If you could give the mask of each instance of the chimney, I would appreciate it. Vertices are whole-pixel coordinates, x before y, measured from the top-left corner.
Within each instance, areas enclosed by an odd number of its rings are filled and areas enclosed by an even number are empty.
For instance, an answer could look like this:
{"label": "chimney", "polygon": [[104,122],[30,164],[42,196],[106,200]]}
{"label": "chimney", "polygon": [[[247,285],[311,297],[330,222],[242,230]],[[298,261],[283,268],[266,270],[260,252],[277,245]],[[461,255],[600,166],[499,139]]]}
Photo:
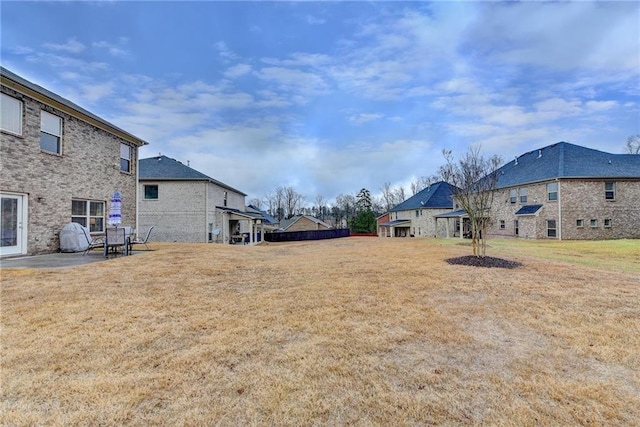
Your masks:
{"label": "chimney", "polygon": [[515,156],[515,165],[518,165],[518,158],[519,157]]}
{"label": "chimney", "polygon": [[540,149],[538,153],[538,157],[536,158],[541,158],[542,156],[542,150]]}

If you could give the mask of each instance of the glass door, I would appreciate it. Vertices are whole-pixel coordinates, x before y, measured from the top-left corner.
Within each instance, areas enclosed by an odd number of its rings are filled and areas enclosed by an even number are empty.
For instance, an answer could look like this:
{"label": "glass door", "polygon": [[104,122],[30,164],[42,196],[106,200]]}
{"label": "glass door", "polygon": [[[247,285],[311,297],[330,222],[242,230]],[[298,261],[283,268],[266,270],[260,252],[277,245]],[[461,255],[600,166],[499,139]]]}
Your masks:
{"label": "glass door", "polygon": [[23,196],[17,195],[10,195],[2,194],[0,197],[0,255],[11,255],[24,253],[23,249],[25,244],[23,237]]}

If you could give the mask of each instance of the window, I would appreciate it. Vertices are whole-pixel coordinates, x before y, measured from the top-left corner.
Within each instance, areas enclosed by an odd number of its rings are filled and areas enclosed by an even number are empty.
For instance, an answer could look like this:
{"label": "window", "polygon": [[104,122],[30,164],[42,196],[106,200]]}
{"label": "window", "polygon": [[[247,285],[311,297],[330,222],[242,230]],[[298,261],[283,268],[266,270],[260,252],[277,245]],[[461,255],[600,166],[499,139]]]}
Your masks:
{"label": "window", "polygon": [[131,172],[131,146],[124,144],[120,144],[120,168],[122,172]]}
{"label": "window", "polygon": [[604,219],[604,227],[607,228],[611,228],[612,224],[612,220],[610,219]]}
{"label": "window", "polygon": [[45,111],[41,111],[41,129],[40,148],[44,151],[57,154],[61,154],[62,118],[49,113]]}
{"label": "window", "polygon": [[515,236],[518,236],[519,234],[519,222],[518,220],[514,220],[514,232]]}
{"label": "window", "polygon": [[517,200],[517,190],[515,189],[511,189],[510,192],[510,199],[509,197],[510,203],[515,204]]}
{"label": "window", "polygon": [[522,188],[519,190],[520,194],[520,203],[527,203],[528,197],[528,192],[527,188]]}
{"label": "window", "polygon": [[582,228],[584,225],[584,223],[583,219],[577,219],[576,224],[576,225],[578,228]]}
{"label": "window", "polygon": [[597,219],[591,219],[590,222],[590,226],[591,228],[595,228],[598,226],[598,222]]}
{"label": "window", "polygon": [[557,182],[547,183],[547,187],[548,199],[550,201],[554,201],[558,199],[558,184]]}
{"label": "window", "polygon": [[547,237],[551,237],[553,238],[557,237],[557,235],[556,220],[548,220],[546,221],[547,225]]}
{"label": "window", "polygon": [[1,98],[0,109],[2,111],[0,128],[5,131],[18,135],[22,135],[23,107],[21,101],[10,96],[2,94]]}
{"label": "window", "polygon": [[499,227],[500,225],[500,229],[504,230],[506,227],[505,220],[500,220],[499,224],[500,223]]}
{"label": "window", "polygon": [[71,221],[88,228],[90,232],[104,232],[104,202],[99,201],[79,200],[72,200],[72,214]]}
{"label": "window", "polygon": [[615,182],[605,182],[605,199],[608,200],[615,200]]}
{"label": "window", "polygon": [[147,200],[157,200],[158,198],[158,185],[145,185],[144,188],[144,199]]}
{"label": "window", "polygon": [[419,215],[420,211],[418,210],[415,211],[416,218],[420,216]]}
{"label": "window", "polygon": [[[223,206],[227,207],[227,198],[228,194],[227,191],[224,191],[224,195]],[[397,218],[397,212],[396,214],[396,220]]]}

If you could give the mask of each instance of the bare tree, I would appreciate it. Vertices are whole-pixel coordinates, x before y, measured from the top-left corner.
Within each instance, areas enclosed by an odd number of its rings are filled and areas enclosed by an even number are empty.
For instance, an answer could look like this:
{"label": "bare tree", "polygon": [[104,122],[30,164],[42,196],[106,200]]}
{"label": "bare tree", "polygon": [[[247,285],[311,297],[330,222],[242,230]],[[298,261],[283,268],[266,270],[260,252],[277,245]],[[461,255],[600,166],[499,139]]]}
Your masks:
{"label": "bare tree", "polygon": [[404,187],[400,186],[396,188],[395,188],[394,192],[395,196],[395,203],[394,205],[398,204],[406,200],[406,193]]}
{"label": "bare tree", "polygon": [[433,175],[428,177],[422,176],[418,178],[411,182],[411,189],[412,195],[414,195],[436,182],[439,181],[439,177],[437,175]]}
{"label": "bare tree", "polygon": [[636,134],[636,135],[629,136],[626,143],[625,152],[629,154],[640,154],[640,134]]}
{"label": "bare tree", "polygon": [[493,156],[487,159],[481,154],[480,146],[472,146],[456,163],[450,150],[442,150],[447,164],[441,167],[440,173],[444,180],[454,186],[454,198],[461,208],[466,211],[470,221],[473,255],[483,258],[486,254],[487,230],[491,223],[490,211],[492,206],[497,183],[497,170],[502,162],[500,156]]}
{"label": "bare tree", "polygon": [[324,198],[320,195],[316,195],[314,207],[316,211],[316,217],[322,220],[324,220],[324,216],[326,209],[325,202]]}
{"label": "bare tree", "polygon": [[264,203],[262,199],[257,198],[253,198],[249,200],[249,204],[253,206],[257,209],[259,210],[263,210]]}
{"label": "bare tree", "polygon": [[266,196],[269,206],[269,213],[280,222],[283,219],[285,214],[284,205],[284,187],[277,187],[275,192],[270,194]]}
{"label": "bare tree", "polygon": [[283,187],[285,213],[287,218],[289,218],[297,214],[302,207],[302,203],[304,196],[296,191],[293,187]]}
{"label": "bare tree", "polygon": [[385,182],[382,188],[382,193],[381,197],[383,206],[385,211],[386,212],[390,211],[395,205],[395,195],[390,182]]}

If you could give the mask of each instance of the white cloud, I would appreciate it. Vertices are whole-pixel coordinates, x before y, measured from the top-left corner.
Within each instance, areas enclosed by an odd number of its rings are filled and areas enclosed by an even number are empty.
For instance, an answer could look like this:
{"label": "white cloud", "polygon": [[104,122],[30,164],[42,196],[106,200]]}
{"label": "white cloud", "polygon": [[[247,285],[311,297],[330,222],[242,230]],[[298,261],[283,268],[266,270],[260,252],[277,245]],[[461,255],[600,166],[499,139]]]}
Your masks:
{"label": "white cloud", "polygon": [[[120,46],[104,41],[94,42],[92,44],[93,48],[105,49],[111,56],[120,58],[128,56],[130,54]],[[121,38],[121,43],[123,39],[126,44],[126,38]]]}
{"label": "white cloud", "polygon": [[347,120],[354,123],[359,125],[367,122],[377,120],[385,116],[383,114],[375,113],[361,113],[359,114],[352,115],[348,117],[347,116]]}
{"label": "white cloud", "polygon": [[224,76],[228,78],[233,79],[243,76],[251,72],[252,67],[248,64],[237,64],[231,67],[230,67],[224,72]]}
{"label": "white cloud", "polygon": [[53,43],[44,43],[43,46],[44,47],[51,50],[62,51],[73,53],[79,53],[85,50],[86,46],[82,43],[73,38],[70,39],[68,39],[66,43],[57,44]]}

